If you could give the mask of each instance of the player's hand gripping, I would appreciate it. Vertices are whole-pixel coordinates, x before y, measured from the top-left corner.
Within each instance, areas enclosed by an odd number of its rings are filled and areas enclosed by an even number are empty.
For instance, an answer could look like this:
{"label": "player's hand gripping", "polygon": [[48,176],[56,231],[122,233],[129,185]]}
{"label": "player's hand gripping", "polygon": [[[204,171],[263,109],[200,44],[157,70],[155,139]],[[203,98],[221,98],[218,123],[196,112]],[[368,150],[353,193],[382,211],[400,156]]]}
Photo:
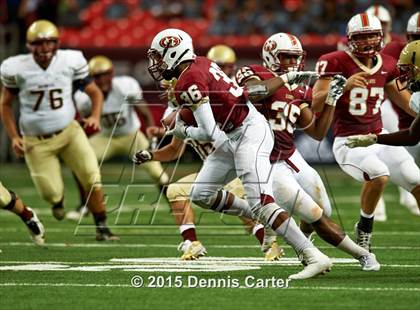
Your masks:
{"label": "player's hand gripping", "polygon": [[319,76],[318,72],[312,71],[290,71],[280,76],[281,80],[282,78],[285,83],[291,84],[289,85],[296,84],[301,84],[308,80],[308,82],[313,78],[318,78]]}
{"label": "player's hand gripping", "polygon": [[146,150],[142,150],[138,151],[133,155],[132,160],[136,165],[140,165],[147,162],[152,160],[153,158],[153,157],[152,153]]}
{"label": "player's hand gripping", "polygon": [[340,75],[335,75],[331,81],[329,85],[328,96],[327,94],[326,103],[327,104],[331,106],[335,106],[338,99],[343,95],[345,86],[347,81],[346,78]]}
{"label": "player's hand gripping", "polygon": [[12,139],[12,146],[13,150],[17,157],[23,157],[24,155],[24,146],[22,137],[18,136]]}
{"label": "player's hand gripping", "polygon": [[374,134],[369,134],[365,135],[355,135],[347,137],[347,139],[345,143],[346,146],[350,148],[360,147],[364,147],[369,146],[376,143],[377,141],[377,136]]}
{"label": "player's hand gripping", "polygon": [[181,140],[183,140],[187,138],[187,134],[186,131],[189,126],[187,126],[185,122],[181,119],[181,117],[179,113],[177,113],[176,118],[176,122],[174,128],[166,132],[166,135],[172,135],[176,137]]}

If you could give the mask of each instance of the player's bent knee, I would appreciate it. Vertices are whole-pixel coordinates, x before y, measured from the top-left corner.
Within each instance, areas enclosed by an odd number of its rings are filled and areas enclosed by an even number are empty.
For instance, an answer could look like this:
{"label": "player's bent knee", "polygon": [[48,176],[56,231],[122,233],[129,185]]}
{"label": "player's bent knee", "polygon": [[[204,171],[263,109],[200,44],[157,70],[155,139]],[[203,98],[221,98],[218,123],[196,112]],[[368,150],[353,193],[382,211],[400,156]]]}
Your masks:
{"label": "player's bent knee", "polygon": [[403,178],[402,183],[403,183],[407,184],[403,187],[410,192],[418,186],[420,185],[420,171],[419,169],[413,160],[409,159],[401,163],[399,168],[401,172]]}
{"label": "player's bent knee", "polygon": [[7,190],[7,189],[0,185],[0,208],[6,209],[9,210],[13,208],[16,200],[16,197],[14,193]]}
{"label": "player's bent knee", "polygon": [[371,184],[376,187],[379,187],[384,188],[388,182],[389,178],[388,176],[380,176],[368,181]]}
{"label": "player's bent knee", "polygon": [[189,198],[188,193],[186,193],[182,186],[182,184],[176,183],[171,183],[167,188],[167,190],[166,195],[169,202],[173,202],[181,200],[188,200]]}
{"label": "player's bent knee", "polygon": [[215,201],[217,197],[217,193],[213,193],[208,191],[203,191],[197,190],[197,188],[193,189],[190,195],[190,200],[195,204],[203,208],[208,209],[212,206]]}

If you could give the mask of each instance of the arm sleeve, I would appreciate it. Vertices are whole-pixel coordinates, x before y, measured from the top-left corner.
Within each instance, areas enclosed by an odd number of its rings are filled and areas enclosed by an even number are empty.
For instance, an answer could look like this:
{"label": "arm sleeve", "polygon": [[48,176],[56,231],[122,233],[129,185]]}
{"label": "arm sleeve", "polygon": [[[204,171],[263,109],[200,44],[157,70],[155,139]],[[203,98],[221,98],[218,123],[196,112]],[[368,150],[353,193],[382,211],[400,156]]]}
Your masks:
{"label": "arm sleeve", "polygon": [[220,135],[222,134],[221,130],[217,127],[211,108],[208,97],[204,97],[202,102],[193,112],[194,117],[197,123],[197,127],[188,127],[186,131],[188,137],[196,140],[205,142],[207,141],[212,142],[218,140]]}
{"label": "arm sleeve", "polygon": [[78,111],[81,115],[82,117],[86,117],[90,116],[92,108],[92,106],[90,98],[87,94],[81,91],[77,91],[74,95],[74,100]]}
{"label": "arm sleeve", "polygon": [[143,95],[142,90],[137,80],[131,77],[127,76],[120,78],[120,84],[125,97],[126,96],[133,93],[138,94],[139,101],[143,99]]}
{"label": "arm sleeve", "polygon": [[241,67],[237,72],[235,76],[235,78],[239,86],[244,86],[246,81],[252,79],[254,79],[261,80],[261,79],[255,72],[252,68],[248,66],[243,66],[245,67]]}

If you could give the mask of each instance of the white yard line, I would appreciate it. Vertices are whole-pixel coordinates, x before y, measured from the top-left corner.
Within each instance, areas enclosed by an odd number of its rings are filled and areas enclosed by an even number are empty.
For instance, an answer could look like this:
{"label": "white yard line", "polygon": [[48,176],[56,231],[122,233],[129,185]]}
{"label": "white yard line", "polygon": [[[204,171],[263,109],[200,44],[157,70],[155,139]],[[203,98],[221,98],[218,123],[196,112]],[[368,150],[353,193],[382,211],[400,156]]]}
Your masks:
{"label": "white yard line", "polygon": [[[420,292],[420,288],[410,288],[388,287],[351,287],[329,286],[293,286],[293,282],[288,288],[284,288],[284,290],[319,290],[332,291],[336,290],[355,291],[373,291],[386,292],[390,291],[411,292]],[[47,283],[9,282],[4,283],[0,283],[0,287],[30,286],[51,287],[103,287],[126,288],[133,288],[130,284],[117,284],[107,283],[103,284],[91,283]],[[239,288],[246,288],[248,287],[242,286]],[[189,287],[181,287],[187,289]]]}
{"label": "white yard line", "polygon": [[[46,243],[45,247],[75,247],[86,248],[149,248],[176,248],[179,246],[175,244],[134,244],[112,243]],[[258,245],[210,245],[206,244],[205,246],[208,248],[233,249],[242,249],[240,248],[249,249],[258,249],[261,247]],[[420,250],[420,246],[373,246],[372,249],[377,250],[402,250],[415,251]],[[0,242],[0,246],[10,246],[35,247],[32,242]],[[335,249],[331,246],[317,246],[318,248],[323,249]],[[290,246],[281,244],[281,248],[291,248]]]}

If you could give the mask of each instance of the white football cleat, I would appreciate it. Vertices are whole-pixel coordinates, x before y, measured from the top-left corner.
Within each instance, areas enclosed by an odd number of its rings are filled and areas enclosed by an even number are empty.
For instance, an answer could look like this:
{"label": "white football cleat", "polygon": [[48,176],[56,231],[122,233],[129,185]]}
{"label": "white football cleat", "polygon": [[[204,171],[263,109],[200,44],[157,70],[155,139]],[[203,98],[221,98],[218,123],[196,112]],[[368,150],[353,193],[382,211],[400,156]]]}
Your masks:
{"label": "white football cleat", "polygon": [[195,241],[191,242],[190,240],[185,240],[178,246],[178,250],[184,253],[182,254],[181,259],[184,260],[195,260],[202,256],[206,256],[207,252],[205,248],[201,243],[200,241]]}
{"label": "white football cleat", "polygon": [[315,247],[311,247],[303,250],[301,254],[303,258],[307,265],[303,270],[296,274],[290,275],[287,279],[295,280],[308,279],[320,274],[323,274],[331,270],[332,264],[331,260],[326,255],[321,252]]}
{"label": "white football cleat", "polygon": [[79,221],[81,217],[88,215],[89,211],[88,211],[87,207],[83,206],[79,206],[77,209],[67,212],[65,216],[67,220],[68,219],[74,221]]}
{"label": "white football cleat", "polygon": [[381,196],[376,206],[374,213],[374,221],[379,222],[385,222],[387,219],[386,209],[384,200],[382,196]]}
{"label": "white football cleat", "polygon": [[38,218],[35,212],[35,211],[28,207],[26,208],[31,211],[33,215],[31,219],[25,222],[26,226],[27,226],[32,240],[36,245],[40,246],[44,245],[45,241],[45,231],[44,227]]}
{"label": "white football cleat", "polygon": [[362,255],[359,259],[360,264],[361,264],[363,272],[364,271],[379,271],[380,269],[380,264],[377,260],[375,254],[371,253],[368,254],[363,256]]}

